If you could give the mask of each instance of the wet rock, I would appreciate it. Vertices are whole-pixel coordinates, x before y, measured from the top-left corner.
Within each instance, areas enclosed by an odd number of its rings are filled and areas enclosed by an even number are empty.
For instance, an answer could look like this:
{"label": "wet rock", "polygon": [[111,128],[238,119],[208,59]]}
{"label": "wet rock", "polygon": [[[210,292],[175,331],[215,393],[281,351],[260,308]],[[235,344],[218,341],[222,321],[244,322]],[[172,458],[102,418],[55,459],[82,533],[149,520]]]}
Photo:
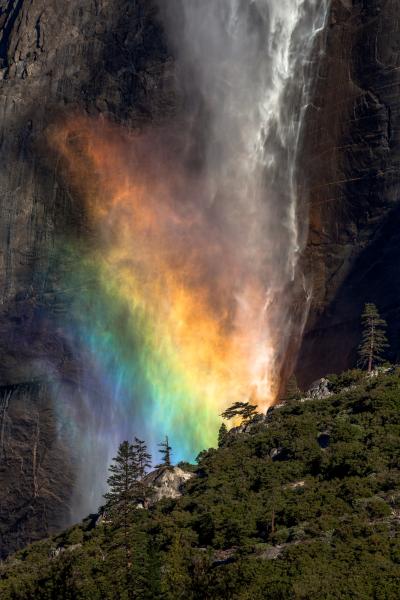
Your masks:
{"label": "wet rock", "polygon": [[235,555],[238,550],[237,546],[232,548],[230,548],[223,550],[217,550],[214,554],[212,565],[214,567],[222,566],[228,564],[233,563],[235,559]]}
{"label": "wet rock", "polygon": [[66,431],[57,426],[56,406],[52,403],[51,384],[32,382],[24,385],[20,384],[0,388],[0,559],[9,552],[17,550],[20,545],[42,539],[45,530],[50,534],[58,532],[60,528],[69,524],[75,478],[74,473],[76,458],[70,448]]}

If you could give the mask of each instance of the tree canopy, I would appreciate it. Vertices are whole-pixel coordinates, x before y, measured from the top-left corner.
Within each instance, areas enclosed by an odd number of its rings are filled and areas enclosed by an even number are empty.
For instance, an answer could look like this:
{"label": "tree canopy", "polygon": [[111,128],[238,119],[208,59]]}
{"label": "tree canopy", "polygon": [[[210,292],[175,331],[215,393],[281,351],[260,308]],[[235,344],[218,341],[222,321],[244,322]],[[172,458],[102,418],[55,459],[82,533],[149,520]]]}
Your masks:
{"label": "tree canopy", "polygon": [[230,420],[236,417],[240,417],[243,422],[247,422],[251,420],[257,413],[257,406],[249,403],[250,402],[236,402],[226,409],[221,415],[225,420]]}
{"label": "tree canopy", "polygon": [[229,443],[203,451],[182,496],[176,499],[165,498],[145,510],[134,510],[129,516],[126,531],[130,552],[125,563],[123,527],[119,522],[99,524],[93,515],[66,531],[30,546],[0,564],[0,600],[56,600],[63,598],[78,600],[129,600],[227,599],[248,600],[338,600],[397,600],[400,575],[400,447],[400,369],[393,367],[390,372],[371,377],[358,370],[328,377],[333,393],[331,397],[286,404],[271,411],[268,420],[256,421],[244,434],[239,430],[229,434]]}

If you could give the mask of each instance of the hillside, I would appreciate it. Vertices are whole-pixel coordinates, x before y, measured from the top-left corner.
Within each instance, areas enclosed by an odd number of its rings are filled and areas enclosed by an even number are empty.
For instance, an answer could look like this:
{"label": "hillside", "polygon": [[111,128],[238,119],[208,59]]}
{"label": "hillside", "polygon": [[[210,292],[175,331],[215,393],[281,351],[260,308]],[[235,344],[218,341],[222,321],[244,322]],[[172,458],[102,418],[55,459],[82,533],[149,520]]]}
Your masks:
{"label": "hillside", "polygon": [[296,402],[270,411],[266,419],[249,426],[247,432],[229,434],[220,448],[202,452],[194,469],[197,475],[186,484],[185,494],[179,499],[164,499],[148,510],[136,510],[129,529],[132,551],[130,571],[126,578],[120,530],[94,515],[61,535],[34,544],[10,558],[1,565],[0,594],[1,599],[103,599],[107,598],[226,599],[398,599],[398,579],[400,575],[400,475],[399,469],[400,405],[400,369],[366,379],[358,370],[330,377],[330,387],[334,393],[326,398]]}

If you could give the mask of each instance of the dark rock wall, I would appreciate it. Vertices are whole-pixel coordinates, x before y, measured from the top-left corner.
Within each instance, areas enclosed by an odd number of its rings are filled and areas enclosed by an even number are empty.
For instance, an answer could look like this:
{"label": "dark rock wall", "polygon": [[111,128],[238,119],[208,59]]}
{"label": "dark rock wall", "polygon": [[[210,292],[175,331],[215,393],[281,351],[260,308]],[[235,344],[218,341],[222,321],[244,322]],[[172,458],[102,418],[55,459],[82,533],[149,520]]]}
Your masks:
{"label": "dark rock wall", "polygon": [[309,112],[304,151],[304,169],[307,175],[310,206],[310,232],[306,256],[308,273],[313,277],[313,297],[309,320],[298,364],[298,374],[303,385],[329,372],[339,371],[356,363],[360,332],[360,316],[364,302],[375,302],[389,324],[389,334],[392,347],[390,358],[396,358],[400,339],[400,238],[399,229],[400,203],[400,2],[396,0],[333,0],[327,34],[326,54],[321,62],[313,105]]}
{"label": "dark rock wall", "polygon": [[[62,271],[68,270],[68,265],[55,260],[57,239],[60,234],[82,235],[85,228],[85,217],[82,205],[59,175],[55,161],[46,151],[46,128],[67,113],[75,111],[105,115],[130,127],[167,118],[174,106],[170,63],[152,1],[140,2],[132,0],[0,0],[0,360],[0,423],[1,427],[0,462],[0,557],[8,551],[64,526],[70,519],[70,501],[74,484],[74,457],[67,438],[56,433],[55,390],[47,381],[52,369],[78,391],[79,366],[74,364],[72,355],[56,327],[57,315],[68,310]],[[47,363],[47,357],[52,357],[51,367]]]}
{"label": "dark rock wall", "polygon": [[60,526],[68,524],[74,477],[74,457],[69,446],[67,428],[60,429],[48,385],[43,382],[3,386],[0,404],[0,479],[1,483],[0,524],[1,555],[14,550],[20,546],[42,537],[44,532],[57,530]]}

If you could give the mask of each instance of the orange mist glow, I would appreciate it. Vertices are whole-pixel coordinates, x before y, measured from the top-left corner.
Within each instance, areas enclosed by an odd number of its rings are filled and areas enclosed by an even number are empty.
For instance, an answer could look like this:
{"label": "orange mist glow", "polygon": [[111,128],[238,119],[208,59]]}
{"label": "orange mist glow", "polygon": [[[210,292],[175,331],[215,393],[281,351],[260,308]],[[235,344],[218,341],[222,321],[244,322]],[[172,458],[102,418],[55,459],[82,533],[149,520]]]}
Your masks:
{"label": "orange mist glow", "polygon": [[92,240],[88,253],[101,270],[101,285],[130,309],[124,326],[143,329],[144,350],[141,368],[157,392],[160,410],[169,411],[168,406],[162,407],[164,396],[170,404],[176,396],[181,410],[196,413],[201,424],[214,428],[219,413],[232,402],[252,400],[263,410],[272,404],[277,393],[278,379],[275,370],[274,340],[268,321],[268,301],[264,284],[241,251],[239,238],[235,237],[220,219],[213,219],[214,200],[199,174],[189,174],[173,151],[167,154],[158,149],[157,138],[124,132],[120,127],[98,120],[75,118],[50,132],[51,143],[60,155],[65,174],[77,198],[83,198]]}

